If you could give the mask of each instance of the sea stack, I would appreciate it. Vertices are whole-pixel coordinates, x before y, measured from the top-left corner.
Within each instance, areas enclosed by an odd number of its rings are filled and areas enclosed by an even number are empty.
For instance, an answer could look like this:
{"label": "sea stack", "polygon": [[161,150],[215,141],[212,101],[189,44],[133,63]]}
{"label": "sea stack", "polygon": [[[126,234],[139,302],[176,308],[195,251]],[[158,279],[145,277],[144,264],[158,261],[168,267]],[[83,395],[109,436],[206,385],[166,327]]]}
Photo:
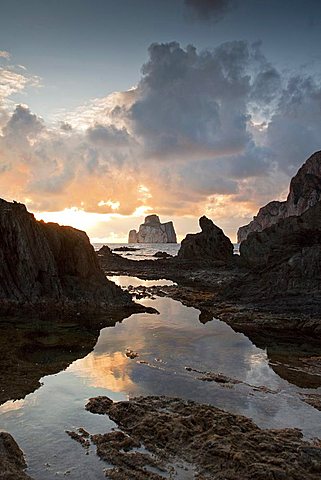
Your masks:
{"label": "sea stack", "polygon": [[260,209],[258,213],[249,224],[239,228],[237,236],[239,243],[243,242],[251,232],[260,232],[270,227],[278,222],[282,219],[292,216],[299,216],[311,207],[318,203],[321,199],[321,150],[311,156],[302,166],[291,180],[289,192],[287,200],[282,202],[278,201],[272,201]]}
{"label": "sea stack", "polygon": [[190,260],[199,259],[203,260],[226,261],[232,259],[234,247],[230,240],[219,227],[214,224],[213,221],[204,216],[199,219],[199,223],[201,230],[201,232],[194,234],[188,234],[183,240],[178,255],[179,259]]}
{"label": "sea stack", "polygon": [[172,221],[164,223],[161,223],[159,218],[157,214],[153,214],[146,217],[144,223],[140,225],[138,232],[135,230],[131,230],[129,233],[128,243],[177,243],[177,239],[173,223]]}

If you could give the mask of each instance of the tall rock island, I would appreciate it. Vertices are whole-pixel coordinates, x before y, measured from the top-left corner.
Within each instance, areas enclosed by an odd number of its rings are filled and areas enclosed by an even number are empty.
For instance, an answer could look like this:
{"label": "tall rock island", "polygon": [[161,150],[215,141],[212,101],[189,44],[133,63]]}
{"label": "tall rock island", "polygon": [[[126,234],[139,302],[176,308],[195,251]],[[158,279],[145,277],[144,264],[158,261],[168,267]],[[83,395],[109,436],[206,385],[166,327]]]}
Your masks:
{"label": "tall rock island", "polygon": [[157,214],[154,214],[146,216],[144,223],[140,225],[138,232],[135,230],[131,230],[129,233],[128,243],[177,243],[177,240],[175,231],[174,226],[172,221],[164,223],[161,223],[159,218]]}
{"label": "tall rock island", "polygon": [[260,209],[258,213],[249,224],[239,228],[237,236],[239,243],[243,242],[251,232],[260,232],[269,227],[275,224],[280,220],[292,216],[299,216],[309,208],[313,206],[321,200],[321,150],[311,156],[303,165],[292,179],[290,185],[289,193],[286,201],[272,201]]}
{"label": "tall rock island", "polygon": [[33,306],[41,304],[45,308],[73,307],[85,310],[108,309],[112,306],[131,305],[131,297],[106,278],[98,263],[98,259],[85,232],[66,226],[36,220],[32,214],[27,211],[25,205],[16,202],[10,203],[0,198],[0,312],[17,305],[24,306]]}

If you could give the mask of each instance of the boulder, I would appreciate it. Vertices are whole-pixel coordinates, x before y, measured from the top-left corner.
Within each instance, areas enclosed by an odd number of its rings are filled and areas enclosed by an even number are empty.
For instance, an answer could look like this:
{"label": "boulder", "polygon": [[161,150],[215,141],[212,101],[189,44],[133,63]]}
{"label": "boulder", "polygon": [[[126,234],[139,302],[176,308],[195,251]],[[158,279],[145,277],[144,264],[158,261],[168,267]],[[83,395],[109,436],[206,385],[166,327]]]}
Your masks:
{"label": "boulder", "polygon": [[205,216],[202,216],[199,221],[201,232],[194,234],[188,234],[182,242],[177,256],[181,259],[191,260],[196,259],[226,261],[232,258],[234,249],[233,245],[228,237],[226,237],[222,230],[218,227],[209,219]]}
{"label": "boulder", "polygon": [[299,216],[312,206],[321,200],[321,153],[320,151],[313,154],[303,165],[292,179],[290,185],[289,193],[286,201],[281,202],[277,201],[272,201],[260,209],[258,213],[250,223],[242,227],[238,231],[238,243],[243,242],[251,232],[259,232],[267,228],[276,223],[280,220],[292,216]]}
{"label": "boulder", "polygon": [[128,243],[177,243],[177,240],[173,222],[161,223],[159,217],[153,213],[152,215],[148,215],[145,219],[144,224],[140,225],[138,233],[136,230],[131,230],[129,233]]}
{"label": "boulder", "polygon": [[98,263],[98,259],[85,232],[66,226],[36,220],[23,204],[13,203],[0,199],[0,308],[10,304],[24,304],[33,305],[51,302],[54,306],[73,305],[91,310],[103,306],[108,307],[114,305],[129,305],[131,301],[130,296],[125,294],[119,287],[107,280]]}

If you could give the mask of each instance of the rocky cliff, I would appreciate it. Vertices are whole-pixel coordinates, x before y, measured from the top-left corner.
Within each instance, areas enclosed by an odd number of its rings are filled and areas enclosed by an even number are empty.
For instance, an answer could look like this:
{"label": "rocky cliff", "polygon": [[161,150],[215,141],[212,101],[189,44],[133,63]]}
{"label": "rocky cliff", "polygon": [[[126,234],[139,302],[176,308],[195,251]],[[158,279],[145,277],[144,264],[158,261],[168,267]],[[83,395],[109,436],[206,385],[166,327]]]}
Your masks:
{"label": "rocky cliff", "polygon": [[33,215],[29,213],[24,205],[15,202],[10,203],[0,199],[0,311],[11,305],[17,304],[22,305],[48,304],[69,306],[73,305],[91,310],[98,308],[108,308],[114,305],[129,305],[131,301],[130,296],[126,294],[118,287],[107,279],[99,266],[97,257],[85,232],[70,227],[36,221]]}
{"label": "rocky cliff", "polygon": [[176,233],[173,224],[173,222],[161,223],[159,217],[154,214],[146,217],[144,223],[145,224],[140,225],[138,233],[136,230],[131,230],[129,233],[128,243],[177,243]]}
{"label": "rocky cliff", "polygon": [[179,259],[193,260],[194,259],[226,261],[233,257],[233,246],[228,237],[226,237],[222,230],[218,227],[209,219],[205,216],[202,216],[199,221],[201,232],[194,234],[188,234],[182,242],[178,255]]}
{"label": "rocky cliff", "polygon": [[273,308],[280,308],[285,306],[288,310],[294,306],[301,311],[319,312],[321,301],[321,201],[307,210],[300,216],[292,216],[282,219],[278,223],[267,228],[261,232],[253,232],[248,235],[247,239],[243,241],[240,247],[240,261],[249,268],[249,272],[242,281],[229,286],[226,295],[236,296],[244,300],[250,300],[256,303],[264,302],[273,300]]}
{"label": "rocky cliff", "polygon": [[285,218],[292,216],[299,216],[309,208],[317,203],[321,198],[321,153],[320,151],[313,154],[303,165],[292,179],[290,185],[289,193],[286,201],[282,202],[277,201],[273,201],[262,207],[251,223],[242,227],[238,231],[238,243],[244,242],[250,232],[259,232]]}

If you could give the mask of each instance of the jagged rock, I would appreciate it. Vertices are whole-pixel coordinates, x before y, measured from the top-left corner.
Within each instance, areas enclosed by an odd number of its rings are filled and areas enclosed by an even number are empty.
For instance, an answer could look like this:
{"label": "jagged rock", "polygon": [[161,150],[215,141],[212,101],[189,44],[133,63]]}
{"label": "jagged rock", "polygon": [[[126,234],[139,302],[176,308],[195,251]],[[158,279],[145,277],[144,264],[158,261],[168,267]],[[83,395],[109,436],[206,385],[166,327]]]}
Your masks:
{"label": "jagged rock", "polygon": [[[132,398],[128,401],[112,402],[103,397],[90,400],[87,409],[94,412],[105,413],[118,425],[119,430],[102,435],[91,436],[97,447],[97,454],[104,460],[119,468],[107,471],[112,473],[111,478],[160,479],[164,477],[150,472],[150,464],[145,456],[138,465],[133,449],[142,443],[147,455],[153,454],[153,460],[163,460],[163,472],[167,470],[167,463],[171,463],[171,474],[175,469],[175,464],[187,462],[190,466],[189,470],[191,474],[185,478],[244,480],[269,480],[276,479],[297,480],[301,479],[318,480],[321,474],[321,450],[319,444],[306,441],[299,429],[261,429],[250,419],[221,410],[213,406],[175,398],[153,396]],[[96,406],[101,403],[101,408]]]}
{"label": "jagged rock", "polygon": [[301,254],[303,249],[310,248],[314,246],[321,247],[321,201],[314,206],[310,208],[300,216],[294,216],[286,218],[260,232],[253,232],[240,244],[240,256],[250,267],[270,267],[281,262],[288,261],[293,264],[293,257],[298,254]]}
{"label": "jagged rock", "polygon": [[128,243],[177,243],[176,233],[172,222],[160,223],[159,217],[154,214],[152,215],[148,215],[145,219],[144,224],[140,225],[138,233],[136,230],[130,230],[129,235]]}
{"label": "jagged rock", "polygon": [[288,309],[294,307],[313,312],[320,310],[321,298],[321,201],[299,216],[292,216],[282,220],[261,232],[253,232],[248,235],[247,239],[242,242],[240,248],[240,259],[252,271],[237,285],[230,285],[227,295],[245,299],[255,299],[255,302],[278,297],[278,306],[282,305],[282,297],[286,303]]}
{"label": "jagged rock", "polygon": [[26,474],[24,470],[27,466],[24,458],[23,453],[13,438],[9,433],[4,432],[0,432],[0,480],[31,480],[31,477]]}
{"label": "jagged rock", "polygon": [[113,305],[129,305],[131,301],[130,297],[112,282],[108,281],[99,266],[97,257],[85,232],[66,226],[60,226],[54,223],[46,223],[36,220],[23,204],[15,203],[10,203],[0,199],[0,311],[6,309],[10,305],[16,304],[23,305],[49,304],[50,302],[56,307],[60,305],[69,306],[74,305],[86,309],[107,308]]}
{"label": "jagged rock", "polygon": [[181,259],[186,259],[191,260],[195,259],[212,260],[226,261],[232,258],[234,247],[228,237],[226,237],[222,230],[218,227],[209,219],[205,215],[199,219],[199,224],[202,231],[195,234],[188,234],[182,242],[177,256]]}
{"label": "jagged rock", "polygon": [[259,232],[267,228],[281,220],[290,216],[299,216],[309,208],[317,203],[321,198],[321,153],[320,151],[313,154],[303,165],[292,179],[290,185],[289,193],[286,201],[281,202],[277,201],[273,201],[262,207],[251,223],[242,227],[238,231],[238,243],[243,242],[251,232]]}

